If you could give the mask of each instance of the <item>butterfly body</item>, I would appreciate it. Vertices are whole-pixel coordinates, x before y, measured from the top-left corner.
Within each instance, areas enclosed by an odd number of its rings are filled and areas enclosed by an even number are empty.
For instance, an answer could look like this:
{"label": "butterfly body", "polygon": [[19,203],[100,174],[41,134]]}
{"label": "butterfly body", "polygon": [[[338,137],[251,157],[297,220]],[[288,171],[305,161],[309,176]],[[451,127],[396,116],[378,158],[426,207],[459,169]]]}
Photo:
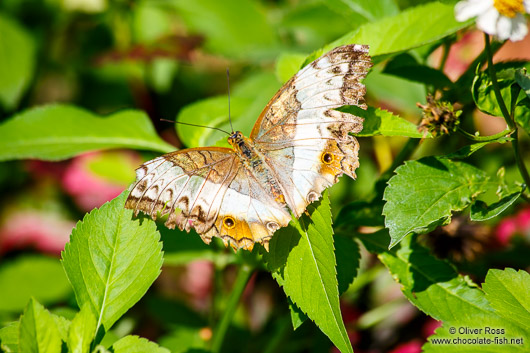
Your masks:
{"label": "butterfly body", "polygon": [[187,149],[170,153],[143,164],[137,171],[137,182],[133,185],[125,207],[144,212],[153,217],[169,214],[166,224],[170,229],[176,227],[188,231],[193,227],[207,244],[216,235],[235,248],[251,249],[256,241],[268,248],[268,243],[276,230],[287,225],[293,215],[300,218],[308,204],[317,200],[324,189],[336,183],[343,173],[355,179],[355,170],[358,166],[358,141],[348,133],[361,132],[363,119],[334,109],[344,105],[356,105],[365,109],[363,98],[366,89],[360,82],[371,66],[367,46],[349,45],[336,48],[302,69],[282,87],[265,108],[255,124],[249,137],[234,131],[227,140],[233,148],[207,147]]}

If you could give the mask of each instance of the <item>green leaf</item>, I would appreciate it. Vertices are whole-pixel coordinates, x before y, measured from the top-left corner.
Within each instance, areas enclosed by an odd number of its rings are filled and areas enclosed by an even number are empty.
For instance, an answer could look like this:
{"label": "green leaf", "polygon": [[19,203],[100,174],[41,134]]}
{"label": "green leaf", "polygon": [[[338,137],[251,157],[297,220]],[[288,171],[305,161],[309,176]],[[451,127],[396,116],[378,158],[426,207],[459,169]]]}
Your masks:
{"label": "green leaf", "polygon": [[[487,114],[494,116],[502,117],[503,116],[496,98],[491,79],[487,72],[479,72],[474,78],[472,89],[473,98],[478,109]],[[502,70],[497,73],[497,79],[503,100],[509,108],[512,97],[512,91],[511,87],[515,83],[514,78],[515,70],[511,67],[510,69]]]}
{"label": "green leaf", "polygon": [[528,330],[530,319],[530,274],[523,270],[517,271],[509,267],[504,270],[490,269],[486,277],[485,282],[482,287],[491,305],[499,315],[510,321],[514,321]]}
{"label": "green leaf", "polygon": [[402,286],[402,291],[409,301],[425,313],[437,320],[452,322],[479,322],[477,318],[495,314],[489,306],[483,292],[466,278],[459,275],[449,263],[437,258],[425,248],[418,244],[415,237],[407,237],[397,246],[388,251],[388,231],[383,229],[375,233],[356,235],[362,242],[368,251],[376,253],[385,266],[389,269],[392,275]]}
{"label": "green leaf", "polygon": [[304,216],[300,218],[298,222],[293,221],[290,226],[279,231],[272,239],[270,246],[270,252],[264,256],[273,276],[282,287],[289,298],[328,336],[341,352],[353,352],[341,315],[339,305],[339,295],[334,252],[333,231],[331,227],[331,215],[328,196],[326,191],[321,200],[308,206],[307,210],[310,215],[310,221]]}
{"label": "green leaf", "polygon": [[66,342],[68,339],[68,333],[71,325],[71,321],[66,318],[62,316],[58,315],[52,313],[51,315],[58,329],[59,334],[62,340]]}
{"label": "green leaf", "polygon": [[213,52],[233,57],[247,59],[251,56],[258,58],[276,45],[276,37],[272,27],[268,22],[264,11],[257,2],[249,0],[226,0],[221,2],[214,0],[197,0],[193,1],[181,0],[171,1],[171,5],[176,7],[182,19],[193,32],[203,34],[206,40],[205,46]]}
{"label": "green leaf", "polygon": [[522,68],[524,69],[517,69],[515,72],[515,80],[527,96],[528,97],[530,98],[530,75],[527,74],[526,69],[527,68]]}
{"label": "green leaf", "polygon": [[383,199],[387,201],[383,209],[385,217],[385,226],[390,230],[391,242],[390,247],[394,246],[407,235],[413,232],[417,233],[426,232],[449,221],[453,211],[460,211],[469,205],[477,195],[484,191],[487,178],[486,173],[470,165],[460,162],[453,162],[449,160],[437,157],[427,157],[416,161],[409,161],[397,168],[394,176],[388,181],[388,186],[385,190]]}
{"label": "green leaf", "polygon": [[35,44],[28,32],[12,19],[0,13],[0,105],[3,105],[8,111],[16,108],[22,96],[28,87],[34,75],[36,55]]}
{"label": "green leaf", "polygon": [[518,125],[522,127],[529,135],[530,133],[530,98],[526,96],[526,98],[520,101],[515,108],[514,119]]}
{"label": "green leaf", "polygon": [[65,299],[71,291],[70,285],[65,275],[60,263],[56,258],[34,255],[23,255],[11,261],[5,261],[0,269],[0,306],[0,310],[4,311],[17,312],[22,311],[31,297],[46,304],[56,303]]}
{"label": "green leaf", "polygon": [[390,15],[395,15],[399,12],[399,8],[394,0],[325,0],[325,4],[339,13],[351,18],[357,19],[359,14],[365,21],[374,21]]}
{"label": "green leaf", "polygon": [[342,208],[336,218],[335,223],[335,227],[343,226],[346,227],[355,227],[364,226],[375,227],[384,225],[384,218],[382,214],[383,207],[383,203],[381,200],[377,200],[370,202],[359,200],[351,203]]}
{"label": "green leaf", "polygon": [[308,54],[294,53],[282,53],[277,60],[276,65],[276,75],[281,82],[286,82],[300,70]]}
{"label": "green leaf", "polygon": [[471,21],[461,23],[456,21],[454,14],[454,6],[437,2],[430,3],[410,8],[394,16],[388,17],[366,24],[342,37],[309,56],[305,63],[308,63],[337,46],[348,44],[370,44],[370,53],[376,62],[384,58],[377,58],[381,56],[401,52],[434,42],[451,34],[468,25]]}
{"label": "green leaf", "polygon": [[[231,94],[231,116],[234,129],[242,132],[245,136],[249,136],[251,130],[260,113],[280,86],[274,74],[268,73],[263,73],[250,76],[234,85]],[[223,95],[198,101],[187,106],[180,111],[176,121],[221,128],[227,131],[231,131],[228,116],[228,96]],[[187,147],[211,146],[219,141],[227,145],[227,135],[222,132],[177,124],[177,133]]]}
{"label": "green leaf", "polygon": [[19,114],[0,125],[0,133],[3,137],[0,142],[0,161],[16,159],[26,159],[59,160],[69,158],[84,152],[102,149],[119,148],[130,148],[150,150],[161,152],[169,152],[176,149],[162,140],[156,133],[149,119],[145,113],[131,110],[119,112],[107,117],[101,117],[82,109],[73,106],[63,105],[49,105],[28,110]]}
{"label": "green leaf", "polygon": [[335,250],[338,286],[339,290],[339,295],[345,292],[349,287],[355,278],[356,278],[360,263],[360,250],[358,245],[355,240],[351,237],[335,234],[334,238],[335,246]]}
{"label": "green leaf", "polygon": [[72,232],[71,238],[62,254],[64,268],[73,287],[78,305],[89,305],[97,319],[97,327],[103,326],[105,331],[143,296],[159,274],[163,259],[159,234],[153,221],[148,218],[132,220],[133,211],[124,209],[127,190],[110,202],[105,203],[100,209],[95,209],[85,216]]}
{"label": "green leaf", "polygon": [[129,335],[120,339],[120,340],[113,344],[113,352],[116,353],[171,353],[168,349],[158,346],[157,344],[146,339],[138,336]]}
{"label": "green leaf", "polygon": [[20,320],[19,333],[19,348],[21,352],[30,353],[30,352],[61,353],[61,338],[57,327],[50,313],[43,306],[33,299],[30,299]]}
{"label": "green leaf", "polygon": [[370,107],[366,110],[353,106],[347,106],[338,110],[347,112],[364,118],[363,131],[354,135],[359,137],[380,135],[387,136],[405,136],[415,138],[422,138],[425,136],[418,131],[416,125],[388,111],[378,108]]}
{"label": "green leaf", "polygon": [[70,353],[86,353],[90,351],[90,346],[94,338],[95,338],[97,321],[88,304],[85,304],[72,321],[68,332],[67,345]]}
{"label": "green leaf", "polygon": [[510,137],[502,137],[495,140],[485,142],[481,142],[468,145],[461,148],[455,152],[445,155],[441,156],[441,158],[454,159],[452,160],[459,159],[464,159],[468,157],[485,146],[492,143],[499,143],[503,144],[514,139]]}
{"label": "green leaf", "polygon": [[8,324],[0,329],[0,351],[7,353],[19,352],[18,346],[19,342],[19,321],[15,321]]}
{"label": "green leaf", "polygon": [[471,206],[470,217],[471,221],[484,221],[496,217],[504,211],[516,201],[522,194],[523,190],[510,194],[504,197],[500,200],[490,205],[480,200],[475,201]]}
{"label": "green leaf", "polygon": [[385,66],[383,73],[400,77],[407,80],[421,83],[427,85],[431,85],[437,88],[444,88],[452,86],[452,81],[441,71],[429,66],[419,64],[410,54],[406,53],[395,57]]}
{"label": "green leaf", "polygon": [[295,330],[301,326],[308,318],[306,314],[295,304],[294,304],[290,298],[288,298],[288,302],[290,311],[291,320],[293,328],[293,330]]}

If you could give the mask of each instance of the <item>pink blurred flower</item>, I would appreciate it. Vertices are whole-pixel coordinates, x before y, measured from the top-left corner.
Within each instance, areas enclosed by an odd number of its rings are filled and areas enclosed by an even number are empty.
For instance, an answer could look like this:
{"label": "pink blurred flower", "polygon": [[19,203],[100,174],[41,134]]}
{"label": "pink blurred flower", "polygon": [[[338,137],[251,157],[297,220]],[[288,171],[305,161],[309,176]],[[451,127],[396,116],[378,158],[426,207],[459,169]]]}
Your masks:
{"label": "pink blurred flower", "polygon": [[530,229],[530,208],[528,208],[520,211],[516,216],[516,222],[519,230],[524,234],[528,233]]}
{"label": "pink blurred flower", "polygon": [[[107,201],[111,200],[120,194],[134,179],[134,171],[140,163],[138,156],[132,152],[120,151],[108,151],[104,152],[95,152],[84,154],[73,159],[64,172],[62,179],[62,184],[65,191],[74,198],[75,202],[82,210],[87,211],[100,206]],[[106,158],[117,158],[124,165],[117,168],[126,168],[127,170],[121,172],[129,173],[131,178],[128,182],[113,180],[97,174],[90,168],[91,163],[97,162]]]}
{"label": "pink blurred flower", "polygon": [[498,225],[495,233],[497,241],[504,246],[508,245],[510,239],[517,231],[518,227],[515,218],[511,217],[505,217]]}
{"label": "pink blurred flower", "polygon": [[442,322],[436,320],[432,318],[428,318],[428,319],[424,324],[422,328],[422,332],[424,337],[426,338],[434,334],[436,329],[442,326]]}
{"label": "pink blurred flower", "polygon": [[58,215],[35,210],[24,210],[22,211],[14,211],[6,216],[6,220],[0,228],[0,253],[4,253],[13,249],[18,249],[32,246],[43,252],[59,255],[68,239],[72,229],[75,225],[74,221],[59,218]]}
{"label": "pink blurred flower", "polygon": [[421,352],[422,342],[419,340],[414,340],[398,345],[397,347],[390,351],[390,353],[419,353]]}
{"label": "pink blurred flower", "polygon": [[181,279],[181,286],[185,292],[187,292],[190,296],[191,301],[195,307],[204,309],[209,303],[209,298],[212,291],[212,282],[214,271],[214,267],[212,262],[204,260],[198,260],[192,262],[187,265],[185,274]]}

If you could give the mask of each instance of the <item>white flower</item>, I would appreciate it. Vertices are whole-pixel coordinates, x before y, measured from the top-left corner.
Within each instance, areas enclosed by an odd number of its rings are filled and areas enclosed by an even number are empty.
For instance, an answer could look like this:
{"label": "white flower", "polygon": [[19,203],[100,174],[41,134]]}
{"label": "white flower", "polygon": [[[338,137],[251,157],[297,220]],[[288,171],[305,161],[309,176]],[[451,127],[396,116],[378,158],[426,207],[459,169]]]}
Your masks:
{"label": "white flower", "polygon": [[463,22],[473,17],[477,17],[477,27],[488,34],[497,36],[501,40],[509,39],[513,41],[521,40],[526,36],[528,29],[525,17],[525,13],[530,13],[530,0],[465,0],[457,3],[455,7],[455,16],[457,20]]}

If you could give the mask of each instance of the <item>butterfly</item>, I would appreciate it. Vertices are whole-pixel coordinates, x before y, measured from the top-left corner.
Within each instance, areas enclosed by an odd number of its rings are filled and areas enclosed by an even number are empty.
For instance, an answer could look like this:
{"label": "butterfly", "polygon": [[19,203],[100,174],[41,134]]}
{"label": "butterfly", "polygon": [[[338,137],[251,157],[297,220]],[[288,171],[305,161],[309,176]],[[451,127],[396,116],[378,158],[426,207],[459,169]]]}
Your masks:
{"label": "butterfly", "polygon": [[232,148],[216,147],[191,148],[168,153],[145,163],[136,170],[136,181],[132,186],[124,207],[134,210],[136,216],[140,210],[155,219],[159,215],[169,215],[165,223],[167,227],[190,231],[193,227],[207,245],[214,236],[220,237],[227,246],[251,250],[256,242],[268,249],[269,242],[276,230],[289,224],[293,215],[299,218],[309,204],[319,199],[323,190],[337,182],[343,173],[355,179],[358,162],[359,143],[350,133],[359,133],[363,126],[363,118],[334,109],[346,105],[353,105],[366,109],[364,98],[366,89],[361,82],[372,65],[367,45],[345,45],[334,49],[307,65],[282,86],[263,110],[248,137],[237,131],[230,133],[228,141]]}

